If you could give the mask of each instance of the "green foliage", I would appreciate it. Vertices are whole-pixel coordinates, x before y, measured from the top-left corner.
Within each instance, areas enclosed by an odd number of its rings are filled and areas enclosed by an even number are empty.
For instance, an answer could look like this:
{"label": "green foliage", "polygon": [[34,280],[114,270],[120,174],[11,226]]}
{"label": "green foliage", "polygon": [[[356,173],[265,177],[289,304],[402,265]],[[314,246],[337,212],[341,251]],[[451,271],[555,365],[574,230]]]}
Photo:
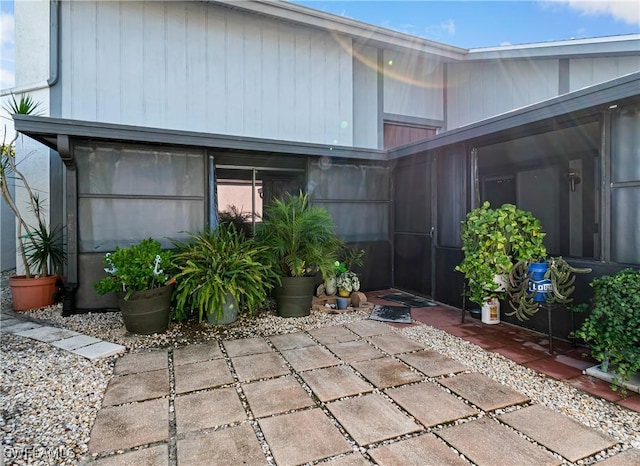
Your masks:
{"label": "green foliage", "polygon": [[258,259],[265,254],[265,247],[256,245],[253,239],[247,238],[232,225],[220,225],[217,229],[190,235],[190,242],[174,242],[178,249],[173,259],[173,264],[177,271],[175,276],[176,286],[174,293],[176,317],[180,320],[184,319],[190,309],[197,312],[200,322],[206,314],[214,315],[217,321],[221,319],[227,295],[231,294],[241,308],[251,313],[266,300],[267,294],[279,277],[269,266]]}
{"label": "green foliage", "polygon": [[489,202],[485,202],[482,206],[470,212],[463,223],[461,234],[463,245],[462,249],[465,255],[463,260],[455,269],[462,272],[468,281],[468,298],[481,306],[487,297],[501,297],[505,294],[494,280],[495,275],[508,274],[515,262],[522,260],[535,260],[546,256],[546,249],[543,243],[544,235],[539,220],[530,213],[517,208],[511,204],[505,204],[497,209],[491,209]]}
{"label": "green foliage", "polygon": [[259,243],[267,248],[267,254],[266,258],[282,276],[303,276],[312,275],[319,271],[326,277],[332,274],[337,255],[343,244],[335,233],[335,224],[327,209],[310,205],[308,195],[301,192],[297,196],[289,195],[283,200],[277,199],[265,209],[263,221],[257,226],[256,235]]}
{"label": "green foliage", "polygon": [[[7,143],[5,132],[0,150],[0,191],[5,202],[16,218],[19,249],[26,277],[30,279],[33,275],[32,270],[37,271],[36,275],[47,276],[52,272],[56,272],[66,259],[61,239],[61,228],[55,228],[51,230],[47,227],[44,205],[37,192],[31,188],[26,178],[19,168],[16,160],[15,143],[18,137],[18,133]],[[10,114],[33,115],[41,115],[41,103],[36,101],[28,94],[24,94],[18,99],[12,94],[9,103],[2,107]],[[35,226],[28,224],[26,218],[15,199],[14,195],[9,188],[9,181],[11,177],[16,186],[24,190],[26,194],[26,204],[35,217]]]}
{"label": "green foliage", "polygon": [[590,305],[584,305],[576,306],[576,310],[583,311],[589,309],[591,312],[581,327],[574,335],[584,340],[591,348],[593,357],[604,364],[603,370],[608,370],[607,364],[615,372],[614,385],[619,382],[628,380],[632,374],[640,371],[640,270],[625,269],[611,276],[605,275],[592,280],[591,285],[594,291],[594,295]]}
{"label": "green foliage", "polygon": [[107,253],[104,258],[105,271],[108,276],[94,283],[93,286],[97,293],[103,295],[110,292],[124,292],[127,300],[133,292],[158,288],[166,285],[170,274],[171,260],[173,255],[172,251],[163,251],[160,242],[151,238],[147,238],[134,246],[116,249],[113,253]]}
{"label": "green foliage", "polygon": [[232,224],[238,232],[244,234],[246,238],[253,236],[253,232],[251,218],[251,213],[244,212],[234,205],[230,205],[227,210],[219,212],[219,221],[221,225],[225,225]]}
{"label": "green foliage", "polygon": [[[514,312],[504,314],[508,316],[515,316],[522,322],[538,312],[541,303],[533,299],[537,292],[529,290],[530,275],[528,266],[536,261],[519,261],[512,268],[509,274],[507,293],[510,305]],[[572,295],[575,289],[575,273],[591,273],[591,268],[574,268],[561,257],[551,257],[545,260],[549,266],[543,277],[551,281],[551,292],[546,295],[546,302],[553,303],[568,304],[573,301]]]}

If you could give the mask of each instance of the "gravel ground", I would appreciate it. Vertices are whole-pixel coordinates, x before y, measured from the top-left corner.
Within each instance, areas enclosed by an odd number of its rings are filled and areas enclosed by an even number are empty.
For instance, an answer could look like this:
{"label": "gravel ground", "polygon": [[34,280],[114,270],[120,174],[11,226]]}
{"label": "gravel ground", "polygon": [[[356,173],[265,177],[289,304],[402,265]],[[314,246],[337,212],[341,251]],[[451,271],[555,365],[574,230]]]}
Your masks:
{"label": "gravel ground", "polygon": [[[93,362],[47,345],[13,335],[2,335],[0,351],[2,375],[0,383],[0,426],[5,464],[75,464],[86,452],[90,431],[114,366],[115,358]],[[623,444],[609,453],[630,447],[640,448],[640,417],[637,413],[582,392],[565,383],[551,379],[445,332],[424,325],[397,331],[470,367],[527,395],[534,401],[563,413],[586,425],[606,433]],[[235,324],[223,327],[194,323],[172,324],[167,334],[146,336],[130,336],[126,332],[119,312],[93,313],[61,318],[61,305],[21,314],[30,318],[127,346],[130,351],[163,347],[179,347],[191,343],[288,333],[368,318],[368,312],[364,311],[342,314],[312,313],[309,317],[293,319],[278,318],[268,306],[251,319],[243,315]],[[3,276],[2,297],[3,310],[10,300],[7,296],[8,288]]]}

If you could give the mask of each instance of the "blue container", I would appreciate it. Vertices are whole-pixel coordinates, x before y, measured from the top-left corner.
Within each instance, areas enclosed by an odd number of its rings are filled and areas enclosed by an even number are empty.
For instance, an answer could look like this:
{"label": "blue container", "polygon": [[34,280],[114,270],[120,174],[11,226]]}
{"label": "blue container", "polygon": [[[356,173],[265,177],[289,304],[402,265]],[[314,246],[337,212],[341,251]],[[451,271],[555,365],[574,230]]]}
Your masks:
{"label": "blue container", "polygon": [[550,294],[552,285],[550,280],[543,277],[548,269],[548,264],[544,262],[542,263],[534,263],[530,264],[529,269],[530,278],[528,288],[529,293],[535,293],[533,300],[537,302],[542,302],[546,301],[549,292]]}

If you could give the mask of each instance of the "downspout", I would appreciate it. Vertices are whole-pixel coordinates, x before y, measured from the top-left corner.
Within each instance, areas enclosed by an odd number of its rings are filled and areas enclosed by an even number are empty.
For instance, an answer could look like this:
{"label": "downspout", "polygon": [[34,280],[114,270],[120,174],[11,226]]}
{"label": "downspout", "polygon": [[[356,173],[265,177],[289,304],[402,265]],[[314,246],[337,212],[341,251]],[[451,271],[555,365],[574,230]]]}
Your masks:
{"label": "downspout", "polygon": [[66,135],[58,135],[57,140],[57,150],[65,166],[66,172],[65,207],[66,205],[66,247],[67,251],[66,272],[66,277],[64,289],[62,316],[67,317],[73,314],[75,310],[75,298],[78,285],[78,236],[77,213],[77,169],[71,147],[70,138]]}
{"label": "downspout", "polygon": [[46,81],[42,81],[0,91],[0,97],[15,94],[22,94],[52,87],[56,85],[59,79],[59,71],[60,65],[59,61],[60,23],[60,0],[50,0],[51,7],[50,14],[50,56],[49,77]]}

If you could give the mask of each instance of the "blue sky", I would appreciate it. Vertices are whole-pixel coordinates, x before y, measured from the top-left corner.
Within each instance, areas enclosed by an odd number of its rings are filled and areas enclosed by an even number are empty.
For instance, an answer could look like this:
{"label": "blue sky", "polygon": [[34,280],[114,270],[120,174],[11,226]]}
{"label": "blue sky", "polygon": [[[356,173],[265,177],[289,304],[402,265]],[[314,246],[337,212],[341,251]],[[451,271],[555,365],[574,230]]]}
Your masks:
{"label": "blue sky", "polygon": [[[303,1],[293,0],[299,4],[436,41],[465,48],[472,48],[503,45],[636,33],[640,33],[640,2],[633,0],[612,1],[592,0],[481,1],[466,1],[460,0],[438,1],[415,0],[371,1],[364,0],[336,1],[329,0]],[[14,81],[14,34],[13,17],[14,5],[12,0],[0,0],[0,89],[11,87]]]}

